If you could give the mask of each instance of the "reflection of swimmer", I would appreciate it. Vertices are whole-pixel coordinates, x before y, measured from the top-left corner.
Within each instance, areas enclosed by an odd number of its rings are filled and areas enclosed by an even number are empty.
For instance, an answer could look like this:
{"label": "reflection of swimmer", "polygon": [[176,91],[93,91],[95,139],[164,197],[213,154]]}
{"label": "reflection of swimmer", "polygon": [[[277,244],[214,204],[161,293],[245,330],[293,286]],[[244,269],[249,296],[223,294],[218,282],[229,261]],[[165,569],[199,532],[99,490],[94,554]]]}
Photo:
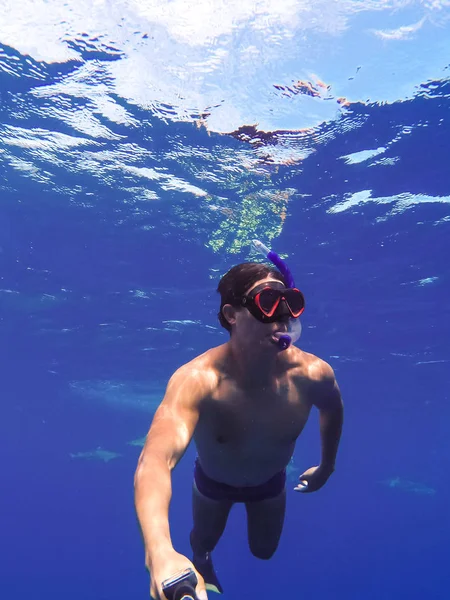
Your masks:
{"label": "reflection of swimmer", "polygon": [[319,80],[314,84],[312,82],[303,80],[298,80],[290,86],[274,85],[275,89],[282,92],[286,96],[299,95],[297,94],[307,95],[316,98],[322,98],[322,92],[320,88],[325,91],[327,91],[331,88]]}
{"label": "reflection of swimmer", "polygon": [[349,101],[344,97],[339,97],[338,99],[337,97],[337,102],[340,106],[345,107],[351,106],[350,105],[350,101]]}
{"label": "reflection of swimmer", "polygon": [[[163,582],[172,580],[176,574],[191,569],[197,577],[196,591],[199,598],[206,597],[206,589],[223,591],[212,566],[211,553],[224,532],[231,507],[236,503],[244,503],[246,508],[249,546],[254,556],[268,560],[276,551],[283,528],[286,502],[286,479],[296,440],[302,431],[313,406],[319,410],[322,455],[319,466],[313,466],[301,474],[294,489],[303,493],[311,493],[323,487],[333,472],[341,433],[343,409],[340,393],[331,367],[321,359],[292,345],[300,332],[299,318],[304,308],[304,295],[294,286],[287,266],[270,252],[266,255],[279,269],[255,262],[237,265],[228,271],[219,282],[218,291],[221,296],[219,322],[230,334],[229,341],[204,353],[178,369],[170,379],[165,395],[155,414],[135,474],[135,503],[145,546],[146,564],[150,572],[152,597],[162,599]],[[193,554],[192,562],[174,550],[171,540],[168,513],[172,491],[171,472],[182,457],[192,438],[198,452],[194,467],[193,502],[193,527],[190,537]]]}

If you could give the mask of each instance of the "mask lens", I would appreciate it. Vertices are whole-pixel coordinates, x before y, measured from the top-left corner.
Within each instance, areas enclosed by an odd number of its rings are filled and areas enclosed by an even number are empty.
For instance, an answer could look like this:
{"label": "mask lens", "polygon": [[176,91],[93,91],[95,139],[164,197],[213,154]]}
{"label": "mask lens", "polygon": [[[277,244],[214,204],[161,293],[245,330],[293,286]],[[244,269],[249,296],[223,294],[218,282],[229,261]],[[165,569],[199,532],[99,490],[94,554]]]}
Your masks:
{"label": "mask lens", "polygon": [[303,312],[305,304],[303,294],[299,290],[295,289],[286,290],[284,295],[290,310],[293,317],[296,318]]}
{"label": "mask lens", "polygon": [[259,297],[259,306],[262,312],[267,316],[271,316],[277,305],[281,294],[280,290],[270,288],[266,288],[260,292]]}

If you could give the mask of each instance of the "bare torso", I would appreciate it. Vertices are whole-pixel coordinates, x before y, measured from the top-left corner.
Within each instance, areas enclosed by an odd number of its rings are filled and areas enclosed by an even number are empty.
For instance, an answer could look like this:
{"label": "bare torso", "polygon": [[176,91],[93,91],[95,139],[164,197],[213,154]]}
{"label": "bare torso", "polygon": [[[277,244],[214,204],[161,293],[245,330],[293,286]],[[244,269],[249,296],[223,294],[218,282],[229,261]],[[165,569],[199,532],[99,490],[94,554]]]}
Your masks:
{"label": "bare torso", "polygon": [[232,364],[227,358],[227,345],[212,349],[193,361],[196,367],[211,375],[214,382],[211,395],[202,402],[199,420],[194,433],[194,438],[200,462],[206,474],[217,481],[236,486],[250,486],[262,484],[287,465],[292,456],[296,441],[308,418],[312,405],[309,391],[310,385],[309,366],[321,359],[293,347],[284,353],[273,375],[266,384],[241,384],[238,380]]}

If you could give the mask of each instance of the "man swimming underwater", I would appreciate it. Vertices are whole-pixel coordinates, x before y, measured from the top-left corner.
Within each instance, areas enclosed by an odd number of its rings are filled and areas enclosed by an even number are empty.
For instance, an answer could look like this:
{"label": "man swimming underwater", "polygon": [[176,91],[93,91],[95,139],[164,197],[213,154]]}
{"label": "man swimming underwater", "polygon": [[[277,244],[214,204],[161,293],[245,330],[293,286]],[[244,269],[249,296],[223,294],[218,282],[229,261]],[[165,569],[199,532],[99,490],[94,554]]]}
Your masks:
{"label": "man swimming underwater", "polygon": [[[273,252],[267,255],[281,270],[257,263],[246,263],[235,266],[221,278],[218,288],[221,298],[219,321],[230,333],[230,341],[211,349],[179,368],[171,377],[164,397],[154,416],[135,474],[135,504],[145,546],[145,561],[151,577],[150,595],[157,600],[163,599],[163,582],[186,569],[192,569],[197,577],[196,594],[200,600],[206,599],[206,589],[222,592],[221,587],[213,568],[211,554],[223,533],[231,507],[237,502],[246,504],[249,546],[253,556],[268,560],[277,549],[284,522],[286,499],[286,468],[293,454],[296,441],[303,429],[312,407],[316,406],[320,412],[321,462],[301,475],[295,490],[310,493],[320,489],[334,471],[343,420],[343,406],[340,393],[332,368],[323,360],[292,345],[299,333],[299,317],[304,309],[304,297],[294,284],[287,266]],[[194,469],[193,498],[193,527],[190,537],[193,554],[192,561],[175,551],[171,543],[168,516],[171,493],[171,472],[183,455],[192,438],[198,451]]]}

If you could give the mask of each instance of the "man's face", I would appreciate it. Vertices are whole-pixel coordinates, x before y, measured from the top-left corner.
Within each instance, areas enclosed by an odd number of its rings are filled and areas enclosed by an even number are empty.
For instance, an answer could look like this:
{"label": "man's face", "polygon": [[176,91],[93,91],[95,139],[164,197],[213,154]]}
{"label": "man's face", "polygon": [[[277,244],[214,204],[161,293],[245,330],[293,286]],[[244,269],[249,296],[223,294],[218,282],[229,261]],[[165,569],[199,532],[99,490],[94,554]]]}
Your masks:
{"label": "man's face", "polygon": [[[272,323],[264,323],[255,318],[244,306],[236,311],[236,320],[234,332],[235,336],[240,338],[244,343],[250,341],[255,344],[259,344],[276,347],[277,339],[272,336],[277,332],[287,333],[289,321],[289,314],[287,313]],[[245,295],[249,294],[252,290],[264,283],[276,282],[284,287],[284,283],[281,281],[272,277],[268,277],[257,281],[246,290]]]}

